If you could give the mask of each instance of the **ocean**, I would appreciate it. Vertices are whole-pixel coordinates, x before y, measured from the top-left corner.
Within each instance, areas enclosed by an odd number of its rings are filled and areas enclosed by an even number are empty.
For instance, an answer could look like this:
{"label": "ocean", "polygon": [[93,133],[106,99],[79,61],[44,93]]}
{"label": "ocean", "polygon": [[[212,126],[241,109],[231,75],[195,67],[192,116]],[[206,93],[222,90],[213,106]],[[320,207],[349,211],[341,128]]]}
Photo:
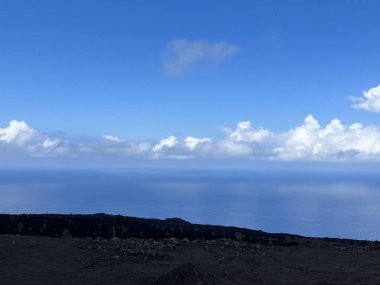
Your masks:
{"label": "ocean", "polygon": [[331,237],[380,240],[380,176],[378,172],[283,170],[254,170],[134,169],[92,169],[84,170],[40,169],[36,170],[24,169],[0,170],[0,213],[106,213],[151,218],[161,218],[178,217],[194,223],[225,225],[243,227],[271,232],[282,232],[319,237]]}

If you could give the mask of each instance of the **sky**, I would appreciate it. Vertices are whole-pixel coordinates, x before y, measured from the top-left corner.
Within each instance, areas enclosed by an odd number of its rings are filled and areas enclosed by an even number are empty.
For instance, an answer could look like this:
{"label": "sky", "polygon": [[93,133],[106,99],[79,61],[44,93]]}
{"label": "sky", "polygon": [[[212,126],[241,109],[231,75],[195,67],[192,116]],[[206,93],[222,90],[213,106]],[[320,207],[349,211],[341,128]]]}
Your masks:
{"label": "sky", "polygon": [[228,159],[279,161],[378,161],[380,157],[380,26],[378,22],[379,1],[264,0],[260,1],[132,1],[111,0],[53,1],[0,0],[0,157],[8,160],[35,161],[47,159],[54,161],[70,158],[92,159],[106,156],[109,161],[159,160],[164,159],[184,161],[194,159],[211,160]]}

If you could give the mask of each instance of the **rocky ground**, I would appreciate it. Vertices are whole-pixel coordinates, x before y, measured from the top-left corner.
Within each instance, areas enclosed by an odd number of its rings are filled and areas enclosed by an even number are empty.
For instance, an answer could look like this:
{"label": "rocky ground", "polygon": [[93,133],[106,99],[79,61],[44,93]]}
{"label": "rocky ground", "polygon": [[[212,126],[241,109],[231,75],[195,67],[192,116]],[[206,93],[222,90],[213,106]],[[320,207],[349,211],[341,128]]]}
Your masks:
{"label": "rocky ground", "polygon": [[0,235],[0,284],[161,284],[271,284],[380,284],[380,250],[375,246],[343,246],[338,243],[320,242],[313,244],[293,246],[264,245],[226,239],[204,240],[194,240],[170,238],[158,239],[145,239],[131,238],[123,239],[61,238],[7,235]]}
{"label": "rocky ground", "polygon": [[0,284],[149,284],[154,285],[177,284],[185,285],[220,284],[380,284],[380,242],[341,239],[313,238],[287,234],[275,234],[240,228],[192,224],[177,218],[162,220],[115,216],[103,214],[87,215],[4,215],[0,216]]}

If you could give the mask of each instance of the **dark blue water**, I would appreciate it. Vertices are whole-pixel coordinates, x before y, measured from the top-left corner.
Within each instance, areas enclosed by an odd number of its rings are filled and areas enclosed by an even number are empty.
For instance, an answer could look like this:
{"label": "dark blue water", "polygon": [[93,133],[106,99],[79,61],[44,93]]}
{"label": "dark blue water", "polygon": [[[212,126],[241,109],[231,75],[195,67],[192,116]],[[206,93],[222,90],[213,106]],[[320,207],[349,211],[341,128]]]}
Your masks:
{"label": "dark blue water", "polygon": [[228,171],[224,170],[214,171],[186,170],[179,171],[169,170],[122,170],[118,171],[82,170],[69,171],[57,170],[0,170],[0,212],[7,213],[88,213],[103,212],[133,216],[158,218],[179,217],[195,223],[231,225],[251,228],[272,232],[286,232],[312,236],[344,237],[362,239],[380,239],[380,176],[376,173],[365,173],[289,171]]}

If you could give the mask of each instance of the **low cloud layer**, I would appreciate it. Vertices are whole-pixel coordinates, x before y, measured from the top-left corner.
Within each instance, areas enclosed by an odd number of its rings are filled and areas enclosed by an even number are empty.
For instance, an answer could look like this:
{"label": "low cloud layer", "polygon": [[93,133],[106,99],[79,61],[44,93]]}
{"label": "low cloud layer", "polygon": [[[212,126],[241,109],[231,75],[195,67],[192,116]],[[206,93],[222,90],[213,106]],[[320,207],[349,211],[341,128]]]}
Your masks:
{"label": "low cloud layer", "polygon": [[177,76],[186,72],[196,65],[203,61],[210,60],[221,60],[238,52],[238,47],[226,42],[218,42],[214,43],[206,41],[192,41],[180,39],[170,41],[163,55],[163,64],[164,72],[170,76]]}
{"label": "low cloud layer", "polygon": [[273,132],[267,129],[254,127],[250,121],[242,121],[237,123],[234,129],[225,129],[225,137],[219,140],[203,137],[186,136],[181,138],[172,135],[157,141],[128,141],[112,135],[106,135],[102,137],[76,137],[60,134],[50,134],[42,133],[29,126],[26,122],[13,120],[8,125],[0,129],[0,156],[23,155],[27,157],[114,157],[118,159],[122,158],[135,157],[142,159],[220,159],[235,158],[249,160],[302,161],[380,161],[380,127],[373,125],[364,126],[358,122],[347,126],[338,119],[334,119],[323,127],[312,115],[308,115],[302,124],[289,130],[281,132]]}

